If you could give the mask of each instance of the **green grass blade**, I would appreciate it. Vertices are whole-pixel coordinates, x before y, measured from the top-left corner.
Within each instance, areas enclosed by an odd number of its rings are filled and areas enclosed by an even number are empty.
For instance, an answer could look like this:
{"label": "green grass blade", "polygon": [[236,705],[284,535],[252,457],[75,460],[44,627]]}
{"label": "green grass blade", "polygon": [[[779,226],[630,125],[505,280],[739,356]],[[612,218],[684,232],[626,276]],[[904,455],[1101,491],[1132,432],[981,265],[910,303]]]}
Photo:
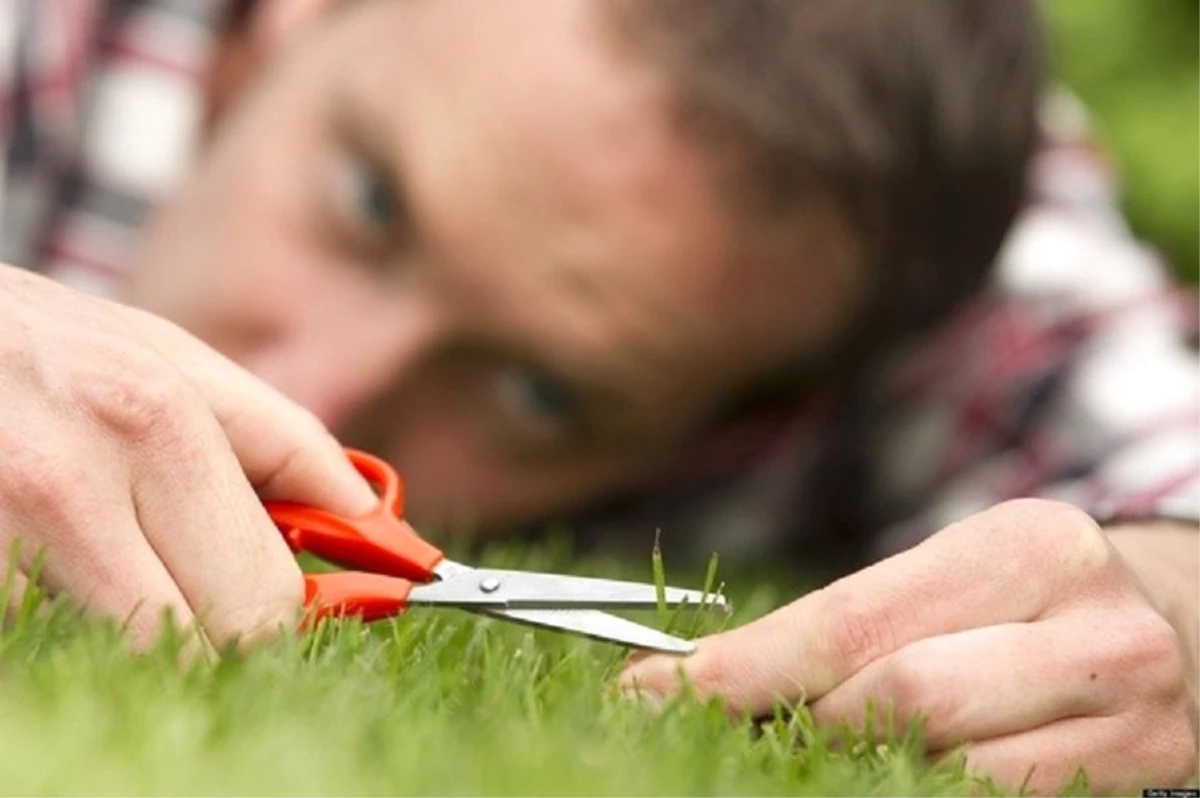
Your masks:
{"label": "green grass blade", "polygon": [[666,619],[668,615],[665,590],[666,582],[665,569],[660,542],[661,536],[661,530],[656,529],[651,558],[653,580],[655,584],[657,607],[660,620]]}

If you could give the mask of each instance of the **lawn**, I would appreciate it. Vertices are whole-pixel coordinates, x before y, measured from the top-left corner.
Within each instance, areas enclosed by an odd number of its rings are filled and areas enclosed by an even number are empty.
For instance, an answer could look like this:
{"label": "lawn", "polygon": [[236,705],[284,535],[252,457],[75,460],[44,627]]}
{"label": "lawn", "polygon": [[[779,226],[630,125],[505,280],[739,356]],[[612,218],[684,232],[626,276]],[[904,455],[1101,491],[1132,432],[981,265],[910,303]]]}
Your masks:
{"label": "lawn", "polygon": [[[969,794],[980,786],[952,762],[930,768],[921,755],[919,734],[900,728],[897,741],[881,746],[814,731],[802,711],[765,724],[730,720],[716,707],[685,696],[657,713],[632,703],[612,688],[626,652],[614,646],[446,610],[415,610],[395,621],[376,623],[338,622],[243,656],[179,667],[170,642],[146,655],[127,654],[113,628],[83,621],[70,607],[44,604],[41,612],[23,611],[8,621],[0,638],[0,765],[6,794],[428,794],[906,795]],[[785,598],[759,582],[734,580],[723,591],[736,605],[733,623],[758,615]],[[686,635],[716,627],[716,617],[651,614],[647,621]],[[545,567],[562,554],[508,550],[487,558],[493,564]],[[644,569],[597,562],[576,570],[641,579],[652,579],[649,559]],[[669,583],[701,586],[688,575],[667,573]]]}

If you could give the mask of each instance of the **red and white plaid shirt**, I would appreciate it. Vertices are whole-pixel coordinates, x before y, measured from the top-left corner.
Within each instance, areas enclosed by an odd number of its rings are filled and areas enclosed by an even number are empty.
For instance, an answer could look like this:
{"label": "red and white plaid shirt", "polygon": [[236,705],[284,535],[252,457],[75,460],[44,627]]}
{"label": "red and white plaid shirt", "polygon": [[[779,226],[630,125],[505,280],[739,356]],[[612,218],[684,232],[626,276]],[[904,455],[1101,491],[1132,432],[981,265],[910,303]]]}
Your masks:
{"label": "red and white plaid shirt", "polygon": [[[873,558],[910,545],[948,523],[1009,497],[1036,496],[1063,498],[1104,519],[1161,515],[1195,519],[1200,513],[1200,364],[1188,340],[1195,328],[1196,298],[1178,287],[1154,252],[1133,239],[1118,213],[1114,173],[1088,143],[1086,114],[1070,97],[1060,93],[1048,98],[1042,117],[1048,141],[1030,172],[1034,199],[1012,231],[987,292],[929,341],[896,360],[894,368],[840,401],[820,422],[801,421],[753,466],[690,490],[671,491],[620,518],[623,530],[632,522],[661,527],[673,551],[720,552],[736,560],[783,551]],[[0,260],[47,272],[62,281],[101,294],[115,294],[125,256],[147,211],[168,192],[194,158],[203,111],[200,86],[223,9],[219,0],[0,0],[0,134],[7,144],[0,168]],[[584,528],[610,540],[611,519],[586,522]]]}
{"label": "red and white plaid shirt", "polygon": [[7,144],[0,169],[0,260],[54,274],[80,288],[111,295],[130,245],[146,213],[167,193],[193,159],[203,110],[200,83],[209,62],[223,4],[218,0],[0,0],[0,138]]}

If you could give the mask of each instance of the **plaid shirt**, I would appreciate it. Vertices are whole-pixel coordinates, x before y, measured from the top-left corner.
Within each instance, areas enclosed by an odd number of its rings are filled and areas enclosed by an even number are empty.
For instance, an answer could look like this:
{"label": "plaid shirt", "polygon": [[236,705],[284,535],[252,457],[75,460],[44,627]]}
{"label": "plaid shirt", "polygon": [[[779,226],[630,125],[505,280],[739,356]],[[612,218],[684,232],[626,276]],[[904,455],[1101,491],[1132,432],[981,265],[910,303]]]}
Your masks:
{"label": "plaid shirt", "polygon": [[223,12],[218,0],[0,0],[0,137],[6,142],[6,156],[0,164],[0,261],[42,270],[78,287],[100,294],[112,294],[140,222],[180,177],[194,155],[204,106],[199,86],[211,56],[215,30]]}
{"label": "plaid shirt", "polygon": [[[1049,96],[1042,115],[1047,142],[1031,168],[1032,201],[1012,231],[987,291],[935,336],[897,357],[892,368],[840,398],[825,416],[798,421],[750,465],[741,462],[718,479],[667,492],[631,511],[583,522],[587,538],[620,540],[614,526],[662,526],[674,553],[719,551],[734,560],[787,551],[852,560],[881,556],[911,545],[947,523],[1010,497],[1039,496],[1068,500],[1102,519],[1200,515],[1200,364],[1186,341],[1195,328],[1195,297],[1176,286],[1154,252],[1133,239],[1119,214],[1112,170],[1088,143],[1086,114],[1068,95]],[[0,130],[7,144],[0,170],[0,259],[42,271],[88,291],[112,295],[140,221],[193,161],[203,111],[200,84],[223,7],[215,0],[0,0]]]}

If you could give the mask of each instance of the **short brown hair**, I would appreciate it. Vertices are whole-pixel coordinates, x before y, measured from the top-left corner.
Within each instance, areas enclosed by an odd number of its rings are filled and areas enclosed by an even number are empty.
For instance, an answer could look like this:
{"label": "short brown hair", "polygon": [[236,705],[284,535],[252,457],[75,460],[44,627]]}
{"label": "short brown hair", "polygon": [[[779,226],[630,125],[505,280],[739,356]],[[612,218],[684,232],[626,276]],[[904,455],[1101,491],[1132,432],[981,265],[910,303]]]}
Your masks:
{"label": "short brown hair", "polygon": [[716,152],[732,155],[737,174],[737,202],[761,218],[788,221],[816,196],[831,202],[858,239],[870,282],[869,296],[845,338],[861,363],[897,340],[930,330],[980,288],[1023,199],[1026,166],[1036,142],[1035,107],[1043,76],[1043,42],[1032,0],[614,0],[604,5],[618,44],[666,74],[679,128]]}

